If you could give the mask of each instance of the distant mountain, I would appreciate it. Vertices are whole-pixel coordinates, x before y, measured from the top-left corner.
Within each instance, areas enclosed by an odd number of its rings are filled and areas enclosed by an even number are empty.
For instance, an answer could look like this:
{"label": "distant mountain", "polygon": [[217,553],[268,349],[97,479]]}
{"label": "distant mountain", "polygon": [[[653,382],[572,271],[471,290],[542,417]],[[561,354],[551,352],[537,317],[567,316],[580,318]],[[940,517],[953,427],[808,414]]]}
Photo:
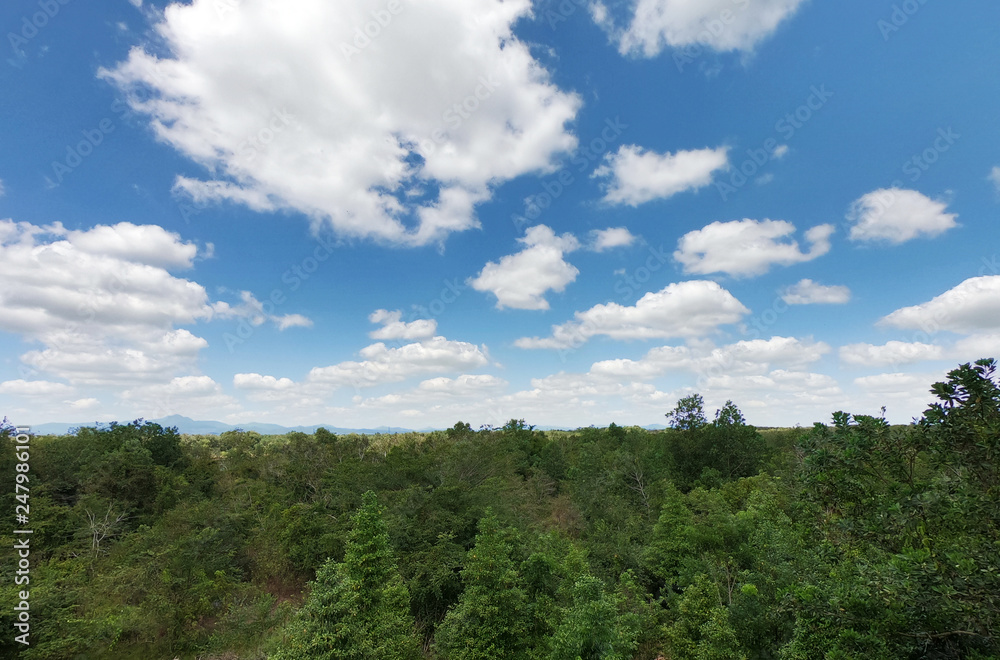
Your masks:
{"label": "distant mountain", "polygon": [[[289,427],[275,424],[252,422],[232,424],[215,421],[199,421],[180,415],[171,415],[160,419],[146,420],[159,424],[164,427],[177,427],[178,431],[183,434],[217,435],[230,430],[239,429],[256,432],[265,435],[280,435],[292,432],[314,433],[318,428],[322,427],[335,434],[357,433],[361,434],[394,433],[410,432],[412,430],[396,427],[350,429],[326,424]],[[79,427],[90,427],[103,423],[93,422],[81,423],[46,423],[31,427],[31,432],[38,435],[64,435]]]}
{"label": "distant mountain", "polygon": [[[340,435],[352,433],[367,434],[412,432],[414,429],[395,427],[363,428],[347,428],[324,424],[288,427],[276,424],[253,422],[238,424],[232,424],[215,421],[199,421],[180,415],[172,415],[158,419],[148,420],[166,427],[177,427],[179,433],[197,435],[217,435],[230,430],[239,429],[256,432],[265,435],[281,435],[291,432],[314,433],[318,428],[322,427],[333,433]],[[31,432],[37,435],[64,435],[79,427],[91,427],[103,424],[98,422],[86,422],[82,423],[46,423],[31,427]],[[565,430],[558,427],[536,426],[536,431]],[[667,428],[660,424],[653,424],[643,427],[649,430],[659,430]],[[421,432],[428,432],[439,429],[426,428],[415,430]]]}

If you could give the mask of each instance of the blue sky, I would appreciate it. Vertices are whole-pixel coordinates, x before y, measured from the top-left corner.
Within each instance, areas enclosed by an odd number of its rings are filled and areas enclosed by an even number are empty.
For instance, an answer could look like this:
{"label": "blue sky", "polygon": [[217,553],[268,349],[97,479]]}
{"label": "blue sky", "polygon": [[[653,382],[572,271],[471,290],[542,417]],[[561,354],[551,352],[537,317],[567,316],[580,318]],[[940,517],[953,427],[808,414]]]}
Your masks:
{"label": "blue sky", "polygon": [[929,385],[959,363],[1000,354],[1000,157],[997,4],[982,1],[642,0],[623,2],[496,0],[203,0],[176,5],[129,0],[94,7],[76,0],[4,3],[0,148],[0,405],[14,423],[109,421],[177,414],[225,421],[423,428],[504,423],[510,417],[550,426],[660,423],[678,398],[700,391],[710,414],[730,398],[758,425],[812,424],[841,409],[907,422],[926,407]]}

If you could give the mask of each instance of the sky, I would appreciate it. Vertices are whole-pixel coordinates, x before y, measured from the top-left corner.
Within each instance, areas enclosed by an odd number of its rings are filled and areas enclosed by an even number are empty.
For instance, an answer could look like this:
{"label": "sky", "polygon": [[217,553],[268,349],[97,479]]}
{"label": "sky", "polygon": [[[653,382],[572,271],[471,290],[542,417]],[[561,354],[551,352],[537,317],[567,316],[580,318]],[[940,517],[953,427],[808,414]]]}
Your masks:
{"label": "sky", "polygon": [[9,0],[0,10],[0,407],[13,424],[128,421],[178,414],[205,420],[355,427],[448,428],[457,421],[500,427],[510,418],[552,427],[661,424],[679,398],[700,392],[709,417],[731,399],[755,426],[812,425],[840,410],[908,423],[930,404],[929,386],[961,363],[1000,355],[1000,42],[996,36],[1000,5],[990,0],[343,0],[195,0],[191,2]]}

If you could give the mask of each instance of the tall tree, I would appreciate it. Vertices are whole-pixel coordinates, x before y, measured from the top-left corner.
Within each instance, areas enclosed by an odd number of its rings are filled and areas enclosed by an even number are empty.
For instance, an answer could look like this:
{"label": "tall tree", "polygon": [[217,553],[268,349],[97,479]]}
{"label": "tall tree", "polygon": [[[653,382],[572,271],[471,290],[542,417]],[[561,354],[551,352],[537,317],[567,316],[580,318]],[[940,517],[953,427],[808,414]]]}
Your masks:
{"label": "tall tree", "polygon": [[468,553],[462,575],[465,588],[456,606],[450,610],[437,630],[436,643],[439,655],[446,660],[502,660],[523,658],[531,644],[527,634],[530,627],[528,601],[522,578],[519,574],[512,556],[512,550],[496,517],[489,510],[480,523],[475,545]]}
{"label": "tall tree", "polygon": [[382,510],[374,493],[370,491],[364,494],[362,506],[353,517],[353,526],[348,538],[344,561],[340,563],[328,561],[318,570],[310,595],[302,609],[290,626],[285,646],[274,656],[275,660],[368,660],[372,658],[395,658],[409,660],[419,657],[418,644],[414,631],[414,621],[409,609],[409,592],[397,570]]}

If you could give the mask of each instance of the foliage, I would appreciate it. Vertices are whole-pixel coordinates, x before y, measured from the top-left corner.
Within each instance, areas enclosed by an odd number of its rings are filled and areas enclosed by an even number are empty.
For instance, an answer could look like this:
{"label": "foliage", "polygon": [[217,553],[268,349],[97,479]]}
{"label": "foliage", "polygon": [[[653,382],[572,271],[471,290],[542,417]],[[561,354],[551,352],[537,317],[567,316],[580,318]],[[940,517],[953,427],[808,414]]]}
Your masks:
{"label": "foliage", "polygon": [[[827,660],[836,658],[982,660],[999,658],[1000,557],[1000,387],[994,360],[961,365],[931,389],[934,401],[913,425],[891,426],[883,417],[834,413],[831,422],[810,429],[755,429],[731,401],[709,418],[699,394],[680,399],[663,432],[623,426],[542,432],[520,419],[476,430],[461,421],[447,431],[390,435],[304,433],[270,436],[236,430],[217,436],[186,436],[145,421],[78,429],[74,435],[31,438],[30,494],[32,537],[30,585],[15,585],[15,564],[0,563],[0,626],[12,631],[19,590],[30,589],[32,644],[24,649],[8,636],[0,640],[0,657],[46,660],[79,657],[100,659],[359,658],[570,660],[741,659]],[[5,425],[0,432],[0,471],[13,475],[16,454]],[[0,495],[8,512],[19,502],[10,488]],[[0,530],[0,545],[13,546],[11,531]]]}
{"label": "foliage", "polygon": [[409,610],[409,593],[397,570],[390,545],[388,531],[374,492],[364,494],[362,506],[355,515],[347,543],[344,562],[327,561],[318,572],[309,596],[299,614],[289,625],[288,635],[280,651],[273,656],[277,660],[299,660],[394,658],[404,660],[417,657],[417,646],[413,620]]}

